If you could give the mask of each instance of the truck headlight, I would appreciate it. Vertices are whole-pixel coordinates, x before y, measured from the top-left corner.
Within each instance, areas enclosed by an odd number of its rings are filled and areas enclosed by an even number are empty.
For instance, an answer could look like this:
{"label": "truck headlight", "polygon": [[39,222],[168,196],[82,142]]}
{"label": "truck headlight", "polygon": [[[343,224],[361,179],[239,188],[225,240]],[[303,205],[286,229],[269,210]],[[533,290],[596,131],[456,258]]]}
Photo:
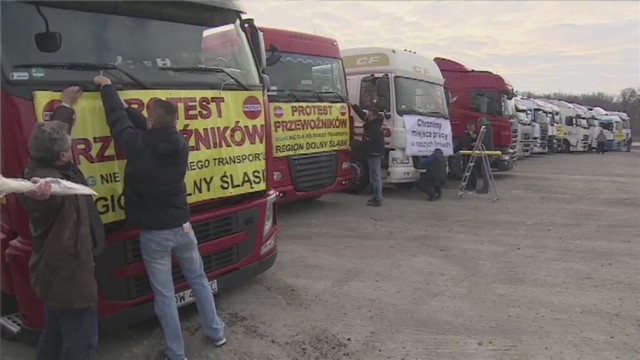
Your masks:
{"label": "truck headlight", "polygon": [[277,199],[277,193],[273,192],[268,195],[266,203],[263,236],[267,235],[271,229],[273,225],[276,197]]}
{"label": "truck headlight", "polygon": [[343,162],[341,167],[342,167],[343,170],[348,170],[350,167],[350,162],[348,161],[344,162]]}
{"label": "truck headlight", "polygon": [[395,165],[407,165],[410,163],[410,159],[407,157],[393,157],[392,160],[392,164]]}
{"label": "truck headlight", "polygon": [[273,174],[273,179],[274,181],[278,181],[282,180],[283,176],[281,172],[277,171],[276,170]]}
{"label": "truck headlight", "polygon": [[266,253],[272,249],[276,244],[276,234],[274,233],[269,240],[262,245],[260,251],[260,256],[264,255]]}

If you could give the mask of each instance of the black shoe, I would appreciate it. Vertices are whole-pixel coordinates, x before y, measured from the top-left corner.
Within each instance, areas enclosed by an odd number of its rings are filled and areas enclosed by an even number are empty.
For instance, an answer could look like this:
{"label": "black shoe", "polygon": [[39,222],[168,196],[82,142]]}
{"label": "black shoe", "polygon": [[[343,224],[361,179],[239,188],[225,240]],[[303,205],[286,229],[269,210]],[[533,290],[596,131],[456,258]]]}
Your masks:
{"label": "black shoe", "polygon": [[436,199],[437,199],[441,198],[442,194],[442,192],[440,191],[436,193],[435,198]]}
{"label": "black shoe", "polygon": [[489,190],[482,189],[475,191],[479,194],[485,194],[489,193]]}
{"label": "black shoe", "polygon": [[380,207],[382,206],[382,202],[380,201],[374,200],[370,200],[372,201],[367,202],[367,206]]}
{"label": "black shoe", "polygon": [[429,195],[428,199],[426,200],[429,201],[433,201],[434,200],[434,196]]}

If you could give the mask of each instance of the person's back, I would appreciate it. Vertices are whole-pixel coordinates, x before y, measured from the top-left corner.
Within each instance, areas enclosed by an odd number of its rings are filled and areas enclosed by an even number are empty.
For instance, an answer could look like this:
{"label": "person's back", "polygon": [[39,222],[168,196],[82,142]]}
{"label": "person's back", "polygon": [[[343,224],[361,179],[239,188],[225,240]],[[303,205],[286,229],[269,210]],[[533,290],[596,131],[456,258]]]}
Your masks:
{"label": "person's back", "polygon": [[431,156],[432,160],[426,164],[426,176],[431,179],[435,180],[437,184],[442,184],[446,183],[447,174],[446,173],[446,168],[447,164],[446,159],[441,151],[435,151]]}
{"label": "person's back", "polygon": [[139,229],[140,249],[154,296],[155,310],[163,329],[167,357],[171,360],[186,360],[178,312],[174,296],[175,292],[172,270],[172,255],[176,259],[185,278],[192,289],[201,318],[203,331],[213,342],[214,346],[225,345],[224,323],[217,315],[215,304],[198,247],[198,240],[191,225],[184,181],[188,160],[188,144],[177,130],[177,110],[171,103],[163,100],[156,100],[148,111],[148,119],[135,110],[125,108],[110,80],[99,75],[93,81],[101,87],[102,99],[108,124],[116,144],[123,152],[127,158],[124,183],[125,213],[128,223]]}
{"label": "person's back", "polygon": [[190,214],[186,197],[186,191],[184,180],[186,173],[188,158],[188,144],[175,127],[161,127],[149,129],[141,134],[142,146],[139,152],[128,156],[125,172],[124,184],[125,208],[127,220],[133,226],[143,229],[149,229],[158,230],[176,228],[189,221]]}

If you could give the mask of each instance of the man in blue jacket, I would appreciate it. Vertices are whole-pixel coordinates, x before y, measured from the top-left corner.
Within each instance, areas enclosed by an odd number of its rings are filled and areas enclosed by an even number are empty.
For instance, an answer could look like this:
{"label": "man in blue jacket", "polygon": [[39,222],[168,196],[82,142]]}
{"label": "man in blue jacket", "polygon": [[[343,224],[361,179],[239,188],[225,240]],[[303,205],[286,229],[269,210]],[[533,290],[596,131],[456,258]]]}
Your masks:
{"label": "man in blue jacket", "polygon": [[125,213],[127,222],[140,230],[140,247],[155,299],[155,310],[164,332],[166,355],[170,360],[186,360],[183,340],[174,292],[174,285],[172,277],[172,254],[175,256],[186,279],[193,291],[202,322],[203,331],[217,347],[226,344],[223,321],[218,318],[213,297],[198,249],[198,243],[190,222],[190,212],[186,197],[186,187],[184,181],[188,160],[188,143],[176,128],[177,112],[172,104],[163,100],[156,100],[149,110],[147,118],[134,109],[125,107],[110,79],[98,75],[93,81],[101,87],[101,94],[107,121],[116,145],[127,158],[124,181]]}

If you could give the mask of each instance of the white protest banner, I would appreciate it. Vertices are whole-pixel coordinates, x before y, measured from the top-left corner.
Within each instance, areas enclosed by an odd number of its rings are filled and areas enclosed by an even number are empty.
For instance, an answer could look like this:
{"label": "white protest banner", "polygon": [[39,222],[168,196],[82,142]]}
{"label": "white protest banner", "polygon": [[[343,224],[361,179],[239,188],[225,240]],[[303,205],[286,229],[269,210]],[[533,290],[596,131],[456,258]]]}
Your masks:
{"label": "white protest banner", "polygon": [[451,125],[448,119],[433,117],[414,115],[404,115],[404,120],[406,132],[406,155],[411,156],[427,156],[432,154],[435,149],[442,149],[444,156],[449,156],[453,155],[453,142],[452,138]]}

